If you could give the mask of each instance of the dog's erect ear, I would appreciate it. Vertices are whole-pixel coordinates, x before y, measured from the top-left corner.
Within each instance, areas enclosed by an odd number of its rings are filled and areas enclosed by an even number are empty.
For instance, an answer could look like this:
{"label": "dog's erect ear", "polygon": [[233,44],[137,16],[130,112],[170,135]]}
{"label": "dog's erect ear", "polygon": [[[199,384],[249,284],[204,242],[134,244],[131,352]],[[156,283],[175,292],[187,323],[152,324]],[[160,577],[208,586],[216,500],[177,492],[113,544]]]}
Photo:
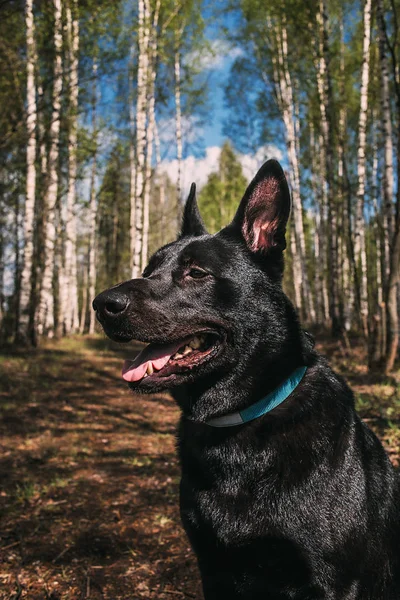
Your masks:
{"label": "dog's erect ear", "polygon": [[251,251],[267,251],[274,248],[283,251],[286,246],[285,235],[287,222],[290,212],[290,193],[285,175],[279,163],[275,160],[268,160],[260,169],[255,177],[249,185],[240,204],[233,221],[233,225],[240,228],[247,245]]}
{"label": "dog's erect ear", "polygon": [[196,187],[195,183],[192,183],[188,197],[184,208],[181,232],[179,238],[182,238],[188,236],[200,236],[207,233],[207,232],[199,211],[196,198]]}

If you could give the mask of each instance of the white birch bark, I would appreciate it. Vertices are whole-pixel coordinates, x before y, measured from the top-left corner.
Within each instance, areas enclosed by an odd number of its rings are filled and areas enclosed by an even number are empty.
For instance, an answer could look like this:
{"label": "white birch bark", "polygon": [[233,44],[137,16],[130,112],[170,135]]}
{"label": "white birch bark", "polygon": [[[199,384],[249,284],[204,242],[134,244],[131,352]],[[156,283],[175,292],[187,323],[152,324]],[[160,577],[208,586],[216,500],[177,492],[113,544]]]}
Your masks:
{"label": "white birch bark", "polygon": [[[300,315],[301,315],[303,310],[302,293],[302,271],[298,253],[296,237],[292,217],[291,221],[290,240],[290,245],[292,257],[292,266],[294,293],[295,305]],[[281,77],[280,71],[281,65],[281,59],[278,64],[275,51],[272,56],[274,83],[277,104],[280,111],[283,116],[285,110],[286,100],[284,100],[282,86],[285,90],[285,86],[280,85]],[[268,26],[271,31],[273,30],[272,21],[268,18]],[[268,78],[264,73],[263,78],[268,86]],[[293,195],[293,187],[292,189],[292,197]]]}
{"label": "white birch bark", "polygon": [[365,232],[364,205],[365,186],[366,178],[366,160],[365,156],[366,142],[366,128],[367,122],[368,100],[371,23],[371,0],[365,0],[364,9],[364,27],[363,50],[363,60],[361,72],[360,103],[359,123],[358,126],[359,133],[357,157],[357,177],[358,181],[355,232],[355,258],[360,267],[360,307],[364,334],[368,336],[368,297],[367,274],[367,262]]}
{"label": "white birch bark", "polygon": [[148,78],[150,9],[148,0],[138,0],[138,52],[137,94],[136,111],[136,173],[135,196],[135,240],[132,273],[132,278],[137,278],[140,274],[143,240],[143,197],[145,178],[146,123],[146,107]]}
{"label": "white birch bark", "polygon": [[33,0],[26,0],[25,14],[26,26],[27,70],[27,118],[26,122],[27,128],[27,145],[26,162],[27,166],[26,181],[26,193],[24,223],[24,244],[20,285],[19,312],[19,322],[17,326],[17,337],[26,343],[29,335],[29,311],[32,287],[33,240],[34,230],[34,217],[36,186],[36,137],[37,111],[35,77],[36,49],[34,36],[35,30],[33,11]]}
{"label": "white birch bark", "polygon": [[340,22],[340,80],[339,85],[340,91],[341,107],[339,113],[339,132],[338,155],[338,188],[339,206],[343,207],[341,218],[341,233],[339,236],[340,266],[341,292],[341,296],[343,323],[344,331],[349,332],[351,328],[352,318],[354,310],[354,287],[351,275],[351,266],[349,258],[349,241],[351,229],[347,198],[345,196],[345,175],[344,170],[346,125],[347,115],[345,101],[345,64],[344,60],[345,52],[343,17],[342,12]]}
{"label": "white birch bark", "polygon": [[[40,115],[40,108],[38,114],[38,128],[40,144],[39,152],[40,158],[41,173],[42,179],[46,179],[47,169],[47,153],[45,139],[44,113],[43,108]],[[37,87],[39,102],[43,99],[44,93],[42,84],[39,76],[37,76],[38,83]]]}
{"label": "white birch bark", "polygon": [[315,322],[315,310],[306,267],[306,253],[300,183],[299,161],[296,147],[299,142],[296,139],[296,130],[294,108],[293,90],[290,73],[287,62],[288,58],[287,35],[286,29],[283,25],[281,32],[277,29],[278,62],[279,66],[278,83],[283,104],[281,108],[285,127],[289,161],[291,166],[291,176],[294,224],[296,235],[296,246],[299,253],[299,265],[301,269],[301,286],[304,298],[304,304],[307,311],[307,317],[311,322]]}
{"label": "white birch bark", "polygon": [[146,267],[148,259],[149,212],[150,206],[151,177],[152,173],[152,162],[155,122],[155,94],[156,68],[158,48],[158,33],[157,31],[160,6],[160,0],[157,0],[154,12],[153,22],[151,30],[150,52],[149,63],[149,72],[147,77],[148,83],[148,102],[147,100],[148,111],[146,135],[146,161],[145,182],[143,202],[143,239],[142,246],[141,267],[142,271]]}
{"label": "white birch bark", "polygon": [[317,227],[319,232],[320,250],[321,258],[317,267],[317,271],[320,278],[320,286],[322,294],[322,300],[324,319],[326,323],[330,320],[329,307],[329,298],[327,286],[327,279],[324,274],[328,272],[327,266],[328,246],[326,242],[327,220],[328,195],[327,190],[326,167],[327,160],[326,155],[326,140],[328,136],[328,124],[326,112],[325,84],[326,70],[325,58],[323,54],[322,33],[322,11],[320,6],[317,16],[317,21],[320,31],[320,36],[319,47],[316,58],[316,74],[320,113],[321,119],[320,121],[322,133],[319,137],[319,143],[316,147],[316,152],[318,152],[318,163],[319,179],[321,190],[321,194],[320,209],[317,218]]}
{"label": "white birch bark", "polygon": [[179,44],[175,52],[174,64],[175,80],[175,119],[176,137],[177,159],[178,172],[177,173],[177,202],[178,226],[180,227],[181,216],[182,192],[182,159],[183,155],[182,140],[182,125],[181,102],[181,80],[180,57]]}
{"label": "white birch bark", "polygon": [[53,337],[55,320],[53,287],[55,256],[56,226],[56,210],[58,190],[58,167],[61,97],[62,85],[62,9],[61,0],[54,0],[54,46],[55,50],[53,86],[53,99],[52,116],[50,126],[50,146],[48,164],[48,184],[45,195],[44,204],[45,215],[44,236],[45,257],[38,315],[38,333]]}
{"label": "white birch bark", "polygon": [[63,312],[60,316],[64,326],[64,332],[68,334],[77,332],[79,325],[78,302],[77,261],[76,240],[77,242],[76,203],[77,150],[78,100],[78,63],[79,41],[79,25],[76,0],[71,0],[72,6],[68,4],[66,8],[67,28],[69,43],[69,110],[68,155],[68,184],[65,217],[65,229],[66,233],[65,246],[65,256],[63,284],[60,288],[60,306]]}
{"label": "white birch bark", "polygon": [[327,271],[329,282],[329,312],[331,321],[332,333],[335,337],[343,331],[340,317],[338,283],[339,285],[338,258],[338,238],[337,205],[334,186],[334,159],[333,155],[334,145],[333,127],[332,88],[329,66],[330,58],[328,28],[328,18],[326,0],[320,0],[317,15],[317,22],[319,29],[319,42],[316,54],[316,70],[321,119],[321,128],[322,134],[321,141],[322,155],[321,159],[324,185],[326,186],[326,208],[325,208],[328,238],[327,255]]}
{"label": "white birch bark", "polygon": [[[97,62],[94,57],[92,71],[93,82],[92,97],[92,131],[95,147],[92,165],[90,189],[89,218],[89,255],[88,278],[89,298],[91,302],[94,299],[96,290],[96,221],[97,213],[96,190],[97,158]],[[95,330],[95,324],[96,320],[94,311],[90,309],[89,328],[89,334],[93,334]]]}

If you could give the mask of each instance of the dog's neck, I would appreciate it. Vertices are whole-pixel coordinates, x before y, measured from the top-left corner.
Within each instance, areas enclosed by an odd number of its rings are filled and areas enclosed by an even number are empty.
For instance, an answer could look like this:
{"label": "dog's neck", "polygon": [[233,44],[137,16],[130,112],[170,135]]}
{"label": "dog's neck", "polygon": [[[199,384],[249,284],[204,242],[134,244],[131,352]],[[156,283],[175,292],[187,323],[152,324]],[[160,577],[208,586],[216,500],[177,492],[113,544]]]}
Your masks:
{"label": "dog's neck", "polygon": [[237,411],[246,409],[271,393],[285,382],[297,368],[310,366],[314,361],[315,357],[312,339],[302,331],[298,339],[297,347],[292,345],[289,352],[283,358],[279,356],[273,359],[266,354],[264,362],[262,357],[258,356],[256,361],[250,358],[249,363],[245,365],[236,363],[232,369],[224,373],[216,373],[212,376],[198,380],[194,383],[173,390],[172,395],[182,410],[183,416],[195,422],[204,423],[213,418]]}
{"label": "dog's neck", "polygon": [[296,369],[292,374],[270,393],[252,405],[241,411],[232,412],[226,415],[215,417],[207,421],[207,425],[218,428],[227,427],[239,426],[243,424],[254,420],[268,413],[282,404],[294,391],[302,380],[308,368],[303,366]]}

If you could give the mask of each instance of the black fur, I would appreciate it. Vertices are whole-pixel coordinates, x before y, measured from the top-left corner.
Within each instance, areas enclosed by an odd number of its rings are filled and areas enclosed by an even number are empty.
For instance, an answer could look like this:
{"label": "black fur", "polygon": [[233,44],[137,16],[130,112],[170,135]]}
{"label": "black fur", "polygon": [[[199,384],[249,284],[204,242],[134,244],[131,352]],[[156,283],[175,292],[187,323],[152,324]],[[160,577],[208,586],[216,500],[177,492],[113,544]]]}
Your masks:
{"label": "black fur", "polygon": [[[207,328],[218,334],[218,343],[210,359],[196,368],[130,384],[136,391],[149,393],[169,388],[182,411],[178,440],[182,473],[180,503],[183,524],[198,558],[205,600],[400,600],[400,487],[398,478],[380,442],[356,414],[352,392],[315,351],[309,337],[301,330],[294,308],[282,290],[284,236],[290,205],[289,191],[282,170],[276,161],[268,161],[251,183],[232,223],[213,237],[206,232],[196,205],[193,188],[184,216],[183,231],[178,241],[160,249],[152,258],[141,279],[129,281],[101,294],[94,302],[100,320],[109,336],[120,341],[169,342]],[[309,367],[301,383],[282,405],[260,418],[240,426],[216,429],[204,423],[210,418],[247,407],[266,395],[303,364]],[[195,278],[192,268],[201,268],[205,275]]]}

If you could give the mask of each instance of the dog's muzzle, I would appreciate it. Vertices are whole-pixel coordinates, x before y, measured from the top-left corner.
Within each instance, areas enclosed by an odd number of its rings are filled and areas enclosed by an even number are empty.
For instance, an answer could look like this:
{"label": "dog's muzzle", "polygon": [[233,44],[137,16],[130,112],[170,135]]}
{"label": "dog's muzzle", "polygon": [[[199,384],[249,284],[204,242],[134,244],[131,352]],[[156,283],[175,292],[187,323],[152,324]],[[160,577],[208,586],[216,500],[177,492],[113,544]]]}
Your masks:
{"label": "dog's muzzle", "polygon": [[98,295],[93,301],[92,305],[98,319],[102,325],[113,324],[117,318],[120,318],[127,310],[130,303],[130,299],[125,292],[114,290],[106,290]]}

